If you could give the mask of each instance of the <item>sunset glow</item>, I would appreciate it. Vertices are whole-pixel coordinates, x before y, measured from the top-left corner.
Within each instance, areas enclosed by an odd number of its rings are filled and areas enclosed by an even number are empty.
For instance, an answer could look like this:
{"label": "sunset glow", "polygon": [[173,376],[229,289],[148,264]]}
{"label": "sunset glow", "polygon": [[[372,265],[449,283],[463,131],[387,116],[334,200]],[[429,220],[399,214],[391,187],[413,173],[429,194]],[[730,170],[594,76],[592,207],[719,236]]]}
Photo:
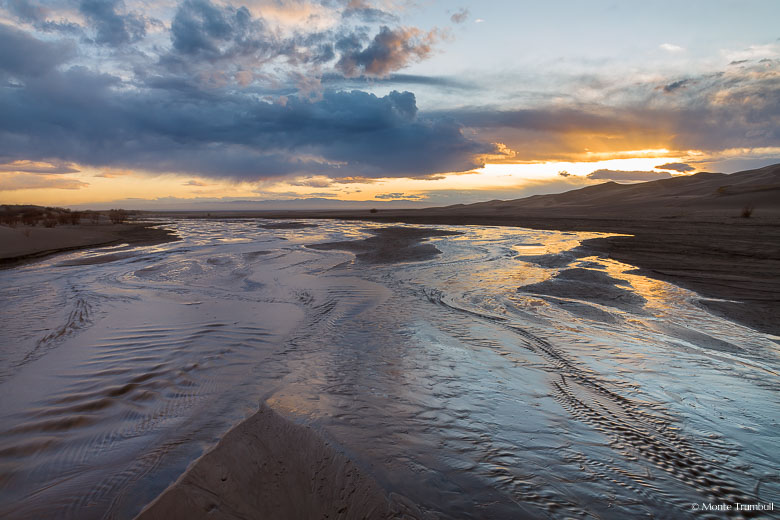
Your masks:
{"label": "sunset glow", "polygon": [[[716,39],[701,37],[707,27],[649,12],[627,18],[625,10],[644,8],[595,4],[586,10],[575,4],[565,13],[529,4],[499,2],[454,8],[448,3],[266,1],[212,3],[206,0],[155,5],[132,1],[103,10],[57,2],[42,4],[15,2],[0,7],[0,43],[25,59],[1,58],[0,199],[6,203],[32,203],[63,206],[118,205],[133,207],[197,204],[203,201],[320,199],[436,205],[557,192],[610,179],[601,170],[643,172],[643,180],[702,171],[728,171],[774,163],[780,158],[776,132],[780,48],[773,25],[753,20],[771,20],[775,4],[760,1],[751,7],[750,33]],[[748,22],[744,11],[716,5],[707,9],[738,27]],[[554,18],[568,37],[551,39],[539,31]],[[507,21],[523,18],[531,24],[519,31]],[[604,37],[596,41],[581,33],[584,26]],[[657,169],[668,163],[685,165],[676,170]]]}

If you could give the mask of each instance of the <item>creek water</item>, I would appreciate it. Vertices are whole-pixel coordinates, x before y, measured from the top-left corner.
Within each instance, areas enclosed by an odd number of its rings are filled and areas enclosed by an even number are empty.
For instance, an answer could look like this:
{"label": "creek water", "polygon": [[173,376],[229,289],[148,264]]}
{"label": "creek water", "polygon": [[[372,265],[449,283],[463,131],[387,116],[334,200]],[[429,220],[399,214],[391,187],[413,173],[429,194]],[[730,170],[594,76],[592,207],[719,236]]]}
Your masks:
{"label": "creek water", "polygon": [[692,504],[779,502],[780,340],[707,313],[694,293],[642,275],[635,267],[600,257],[579,244],[594,234],[477,226],[435,226],[462,234],[429,239],[442,253],[431,260],[382,264],[360,262],[351,253],[307,248],[310,244],[366,238],[377,224],[310,220],[311,228],[267,229],[257,220],[180,220],[161,224],[178,232],[181,241],[146,247],[117,246],[69,253],[0,273],[0,516],[7,518],[132,518],[234,425],[254,412],[261,401],[328,436],[397,501],[409,501],[432,518],[702,518]]}

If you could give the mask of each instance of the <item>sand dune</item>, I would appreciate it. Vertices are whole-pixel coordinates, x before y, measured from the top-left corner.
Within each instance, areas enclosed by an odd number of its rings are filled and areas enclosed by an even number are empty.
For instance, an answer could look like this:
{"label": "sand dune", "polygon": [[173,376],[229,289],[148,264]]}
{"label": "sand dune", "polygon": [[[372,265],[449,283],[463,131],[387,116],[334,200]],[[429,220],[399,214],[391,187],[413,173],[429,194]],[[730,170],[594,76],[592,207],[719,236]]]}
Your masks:
{"label": "sand dune", "polygon": [[440,214],[453,212],[462,215],[507,215],[518,214],[537,215],[554,210],[550,216],[586,216],[590,218],[625,215],[631,218],[642,217],[739,216],[743,208],[752,207],[754,216],[780,216],[780,164],[763,168],[730,174],[714,173],[703,173],[635,184],[622,184],[608,182],[560,194],[542,195],[507,201],[495,201],[422,210],[421,213]]}

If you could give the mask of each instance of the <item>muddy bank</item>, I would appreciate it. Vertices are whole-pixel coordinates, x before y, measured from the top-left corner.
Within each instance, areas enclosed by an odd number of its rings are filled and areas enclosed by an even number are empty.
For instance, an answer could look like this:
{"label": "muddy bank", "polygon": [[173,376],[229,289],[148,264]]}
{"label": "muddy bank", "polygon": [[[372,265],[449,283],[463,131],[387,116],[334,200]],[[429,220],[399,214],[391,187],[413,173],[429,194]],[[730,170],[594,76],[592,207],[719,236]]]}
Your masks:
{"label": "muddy bank", "polygon": [[422,229],[395,227],[388,227],[370,231],[376,236],[359,240],[324,243],[309,245],[308,248],[323,250],[345,250],[355,253],[358,260],[362,262],[378,264],[429,260],[442,252],[432,244],[422,242],[432,237],[458,235],[459,233],[450,231],[431,229]]}
{"label": "muddy bank", "polygon": [[710,311],[766,333],[780,336],[780,322],[776,319],[780,314],[780,226],[772,225],[768,226],[726,223],[679,223],[675,225],[637,226],[632,235],[601,238],[585,241],[584,246],[622,262],[639,266],[644,274],[690,289],[705,297],[699,302]]}
{"label": "muddy bank", "polygon": [[393,518],[402,512],[397,507],[393,507],[381,488],[347,457],[309,427],[297,424],[282,417],[264,404],[257,413],[226,434],[214,449],[197,460],[182,477],[139,514],[137,520],[170,520],[202,518],[225,519],[248,518],[289,519],[321,518],[336,519]]}
{"label": "muddy bank", "polygon": [[179,239],[171,231],[152,227],[158,224],[142,223],[131,224],[89,225],[61,226],[51,228],[22,226],[14,227],[0,226],[0,268],[7,268],[38,260],[56,254],[79,249],[125,243],[133,245],[148,245],[173,241]]}

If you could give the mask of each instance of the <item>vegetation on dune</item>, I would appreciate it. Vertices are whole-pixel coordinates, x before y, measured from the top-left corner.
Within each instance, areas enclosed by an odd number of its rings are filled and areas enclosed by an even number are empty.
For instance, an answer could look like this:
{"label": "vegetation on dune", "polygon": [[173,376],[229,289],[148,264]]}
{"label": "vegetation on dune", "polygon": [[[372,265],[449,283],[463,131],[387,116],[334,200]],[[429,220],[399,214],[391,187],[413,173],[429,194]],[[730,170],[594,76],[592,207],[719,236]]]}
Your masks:
{"label": "vegetation on dune", "polygon": [[0,205],[0,224],[11,227],[15,227],[19,225],[32,227],[39,226],[50,228],[60,225],[70,225],[75,226],[87,223],[94,225],[105,223],[119,224],[126,223],[134,213],[123,209],[113,209],[107,212],[94,211],[90,210],[82,211],[75,211],[67,208],[34,206],[35,205]]}

